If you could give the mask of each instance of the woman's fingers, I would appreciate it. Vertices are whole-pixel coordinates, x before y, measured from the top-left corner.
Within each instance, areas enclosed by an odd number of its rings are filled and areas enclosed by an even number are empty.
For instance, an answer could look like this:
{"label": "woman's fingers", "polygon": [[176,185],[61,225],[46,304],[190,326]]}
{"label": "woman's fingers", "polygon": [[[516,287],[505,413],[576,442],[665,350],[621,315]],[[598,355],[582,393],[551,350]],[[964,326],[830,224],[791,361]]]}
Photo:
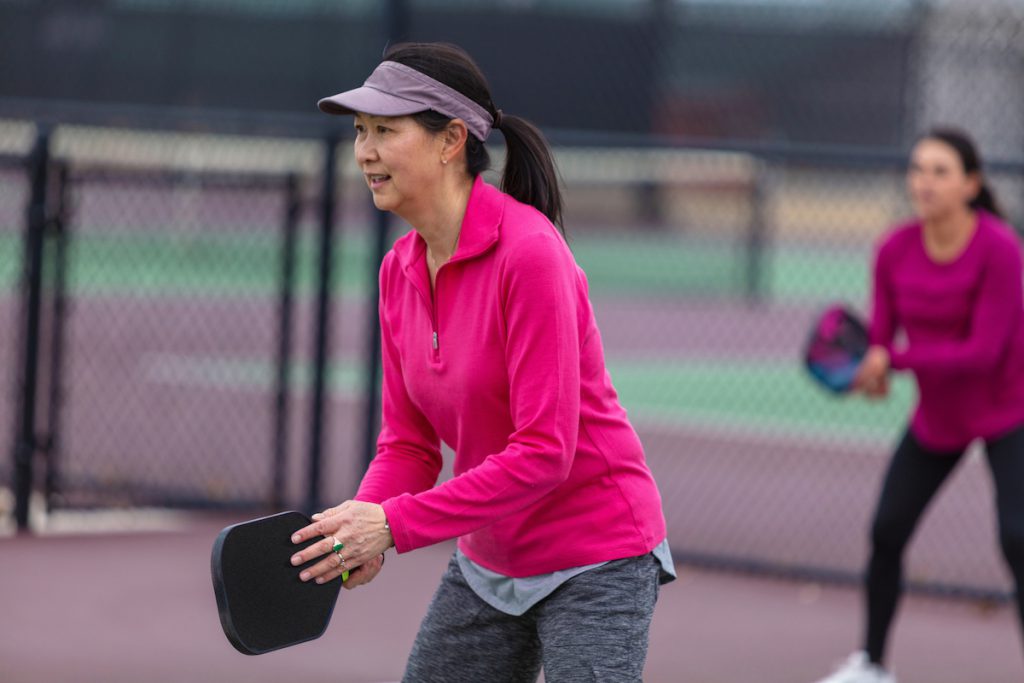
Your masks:
{"label": "woman's fingers", "polygon": [[[379,574],[383,565],[383,556],[381,555],[358,567],[352,568],[338,566],[332,568],[313,578],[317,584],[325,584],[342,576],[346,590],[370,583]],[[343,576],[346,571],[348,576]]]}
{"label": "woman's fingers", "polygon": [[855,374],[854,381],[854,387],[870,393],[881,383],[886,379],[884,368],[874,363],[869,358],[862,362]]}
{"label": "woman's fingers", "polygon": [[341,513],[353,501],[347,500],[337,506],[325,509],[324,511],[312,515],[312,520],[318,521]]}
{"label": "woman's fingers", "polygon": [[347,589],[352,589],[370,583],[380,572],[383,565],[383,555],[380,555],[350,572],[349,578],[345,581],[344,586]]}
{"label": "woman's fingers", "polygon": [[[292,566],[299,566],[321,557],[318,562],[302,571],[299,576],[302,581],[307,581],[328,575],[339,576],[343,570],[354,570],[366,563],[366,554],[354,549],[350,550],[348,546],[338,538],[334,536],[330,536],[319,542],[314,543],[291,557]],[[370,562],[376,562],[378,558],[371,556]]]}
{"label": "woman's fingers", "polygon": [[333,536],[329,536],[321,541],[310,545],[301,551],[294,554],[291,558],[291,562],[293,566],[298,566],[306,563],[321,556],[328,555],[324,560],[328,561],[332,559],[332,557],[336,562],[339,556],[335,551],[335,547],[339,545],[343,546],[339,550],[344,551],[344,544]]}
{"label": "woman's fingers", "polygon": [[350,590],[366,584],[373,580],[378,572],[370,570],[369,565],[364,565],[350,572],[349,578],[343,582],[343,588]]}
{"label": "woman's fingers", "polygon": [[301,543],[309,539],[320,536],[328,537],[333,535],[337,528],[337,524],[332,520],[328,521],[320,520],[298,530],[292,535],[291,540],[293,544]]}
{"label": "woman's fingers", "polygon": [[339,553],[332,552],[323,559],[312,566],[302,571],[299,576],[300,580],[305,581],[315,580],[333,573],[334,576],[340,575],[344,571],[353,569],[345,559],[343,552]]}
{"label": "woman's fingers", "polygon": [[[334,580],[348,571],[350,578],[353,573],[359,572],[359,569],[353,570],[342,569],[341,567],[337,567],[315,578],[315,582],[318,584],[322,584]],[[343,577],[343,581],[347,581],[352,579]]]}
{"label": "woman's fingers", "polygon": [[295,532],[292,537],[292,543],[300,543],[315,536],[328,536],[334,534],[339,528],[341,521],[335,518],[347,510],[354,501],[346,500],[341,505],[325,509],[323,512],[312,514],[313,523]]}
{"label": "woman's fingers", "polygon": [[379,543],[373,544],[363,537],[351,537],[338,533],[328,535],[321,541],[314,543],[292,555],[290,563],[294,566],[300,566],[328,554],[327,561],[336,561],[339,552],[349,566],[353,568],[365,563],[379,554],[382,549]]}
{"label": "woman's fingers", "polygon": [[[390,536],[386,529],[383,511],[379,505],[347,501],[336,507],[325,510],[318,520],[294,533],[291,539],[293,543],[300,544],[317,538],[321,539],[294,553],[290,561],[294,567],[313,562],[317,562],[300,573],[301,580],[306,581],[328,576],[335,577],[340,575],[343,569],[354,570],[365,564],[375,568],[378,556],[391,545]],[[339,558],[344,558],[345,567],[340,566]],[[367,576],[362,582],[370,580],[373,576]]]}
{"label": "woman's fingers", "polygon": [[882,399],[888,396],[889,390],[889,382],[887,376],[883,376],[880,378],[870,380],[861,387],[864,394],[871,399]]}

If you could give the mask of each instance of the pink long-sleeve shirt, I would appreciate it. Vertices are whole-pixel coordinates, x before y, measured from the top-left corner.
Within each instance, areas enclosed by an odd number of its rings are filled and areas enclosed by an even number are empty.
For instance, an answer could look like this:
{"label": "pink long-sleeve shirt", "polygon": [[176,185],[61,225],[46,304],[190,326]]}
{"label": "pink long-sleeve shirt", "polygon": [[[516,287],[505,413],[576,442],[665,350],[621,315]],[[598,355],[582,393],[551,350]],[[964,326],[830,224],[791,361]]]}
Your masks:
{"label": "pink long-sleeve shirt", "polygon": [[[920,221],[898,226],[882,240],[876,254],[872,318],[870,332],[871,342],[889,347],[892,369],[913,371],[918,383],[918,402],[911,419],[911,431],[923,445],[938,450],[958,450],[975,438],[996,437],[1024,424],[1024,306],[1022,302],[1022,261],[1019,241],[1013,230],[989,213],[978,210],[976,231],[962,253],[950,263],[937,263],[926,254]],[[902,329],[905,337],[895,344],[897,330]]]}
{"label": "pink long-sleeve shirt", "polygon": [[[478,179],[474,182],[454,257],[439,268],[432,293],[422,238],[413,230],[398,240],[385,258],[380,271],[383,374],[382,425],[376,456],[362,482],[356,499],[382,503],[399,553],[458,537],[459,549],[476,563],[510,577],[521,577],[648,553],[667,535],[660,497],[638,439],[610,381],[584,275],[556,228],[540,213]],[[454,450],[453,477],[438,486],[442,440]]]}

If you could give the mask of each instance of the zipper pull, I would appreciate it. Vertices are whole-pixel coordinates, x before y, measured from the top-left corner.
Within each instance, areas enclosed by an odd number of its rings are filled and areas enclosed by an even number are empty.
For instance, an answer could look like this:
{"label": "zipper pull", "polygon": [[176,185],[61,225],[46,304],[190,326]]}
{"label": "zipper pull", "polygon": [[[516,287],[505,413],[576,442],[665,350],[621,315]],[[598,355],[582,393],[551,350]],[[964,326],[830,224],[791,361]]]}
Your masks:
{"label": "zipper pull", "polygon": [[439,348],[438,337],[438,333],[435,331],[432,336],[432,347],[435,351]]}

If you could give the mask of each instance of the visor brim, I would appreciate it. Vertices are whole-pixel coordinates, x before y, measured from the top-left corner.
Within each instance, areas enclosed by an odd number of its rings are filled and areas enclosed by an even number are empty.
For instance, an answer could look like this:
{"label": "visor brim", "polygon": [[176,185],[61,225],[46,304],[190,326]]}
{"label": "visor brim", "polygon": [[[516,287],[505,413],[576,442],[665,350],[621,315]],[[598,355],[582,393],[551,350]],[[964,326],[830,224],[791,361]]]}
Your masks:
{"label": "visor brim", "polygon": [[335,115],[348,115],[360,113],[378,116],[400,116],[412,114],[428,110],[430,106],[386,93],[370,87],[364,86],[347,91],[319,100],[317,106],[324,113]]}

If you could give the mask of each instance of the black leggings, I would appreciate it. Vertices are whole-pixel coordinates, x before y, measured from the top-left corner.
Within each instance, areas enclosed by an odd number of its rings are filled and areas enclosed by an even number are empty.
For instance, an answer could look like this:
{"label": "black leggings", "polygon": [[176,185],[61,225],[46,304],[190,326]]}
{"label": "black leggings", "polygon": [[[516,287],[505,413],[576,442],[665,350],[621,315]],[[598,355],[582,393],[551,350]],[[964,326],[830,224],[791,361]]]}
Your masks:
{"label": "black leggings", "polygon": [[[867,617],[865,647],[871,662],[882,663],[887,636],[902,589],[902,562],[904,551],[925,508],[964,455],[964,451],[940,453],[927,450],[907,431],[895,453],[885,479],[872,527],[872,552],[866,576]],[[1002,437],[986,441],[986,452],[996,491],[1001,548],[1014,577],[1019,615],[1024,624],[1024,597],[1020,591],[1024,586],[1024,426]]]}

